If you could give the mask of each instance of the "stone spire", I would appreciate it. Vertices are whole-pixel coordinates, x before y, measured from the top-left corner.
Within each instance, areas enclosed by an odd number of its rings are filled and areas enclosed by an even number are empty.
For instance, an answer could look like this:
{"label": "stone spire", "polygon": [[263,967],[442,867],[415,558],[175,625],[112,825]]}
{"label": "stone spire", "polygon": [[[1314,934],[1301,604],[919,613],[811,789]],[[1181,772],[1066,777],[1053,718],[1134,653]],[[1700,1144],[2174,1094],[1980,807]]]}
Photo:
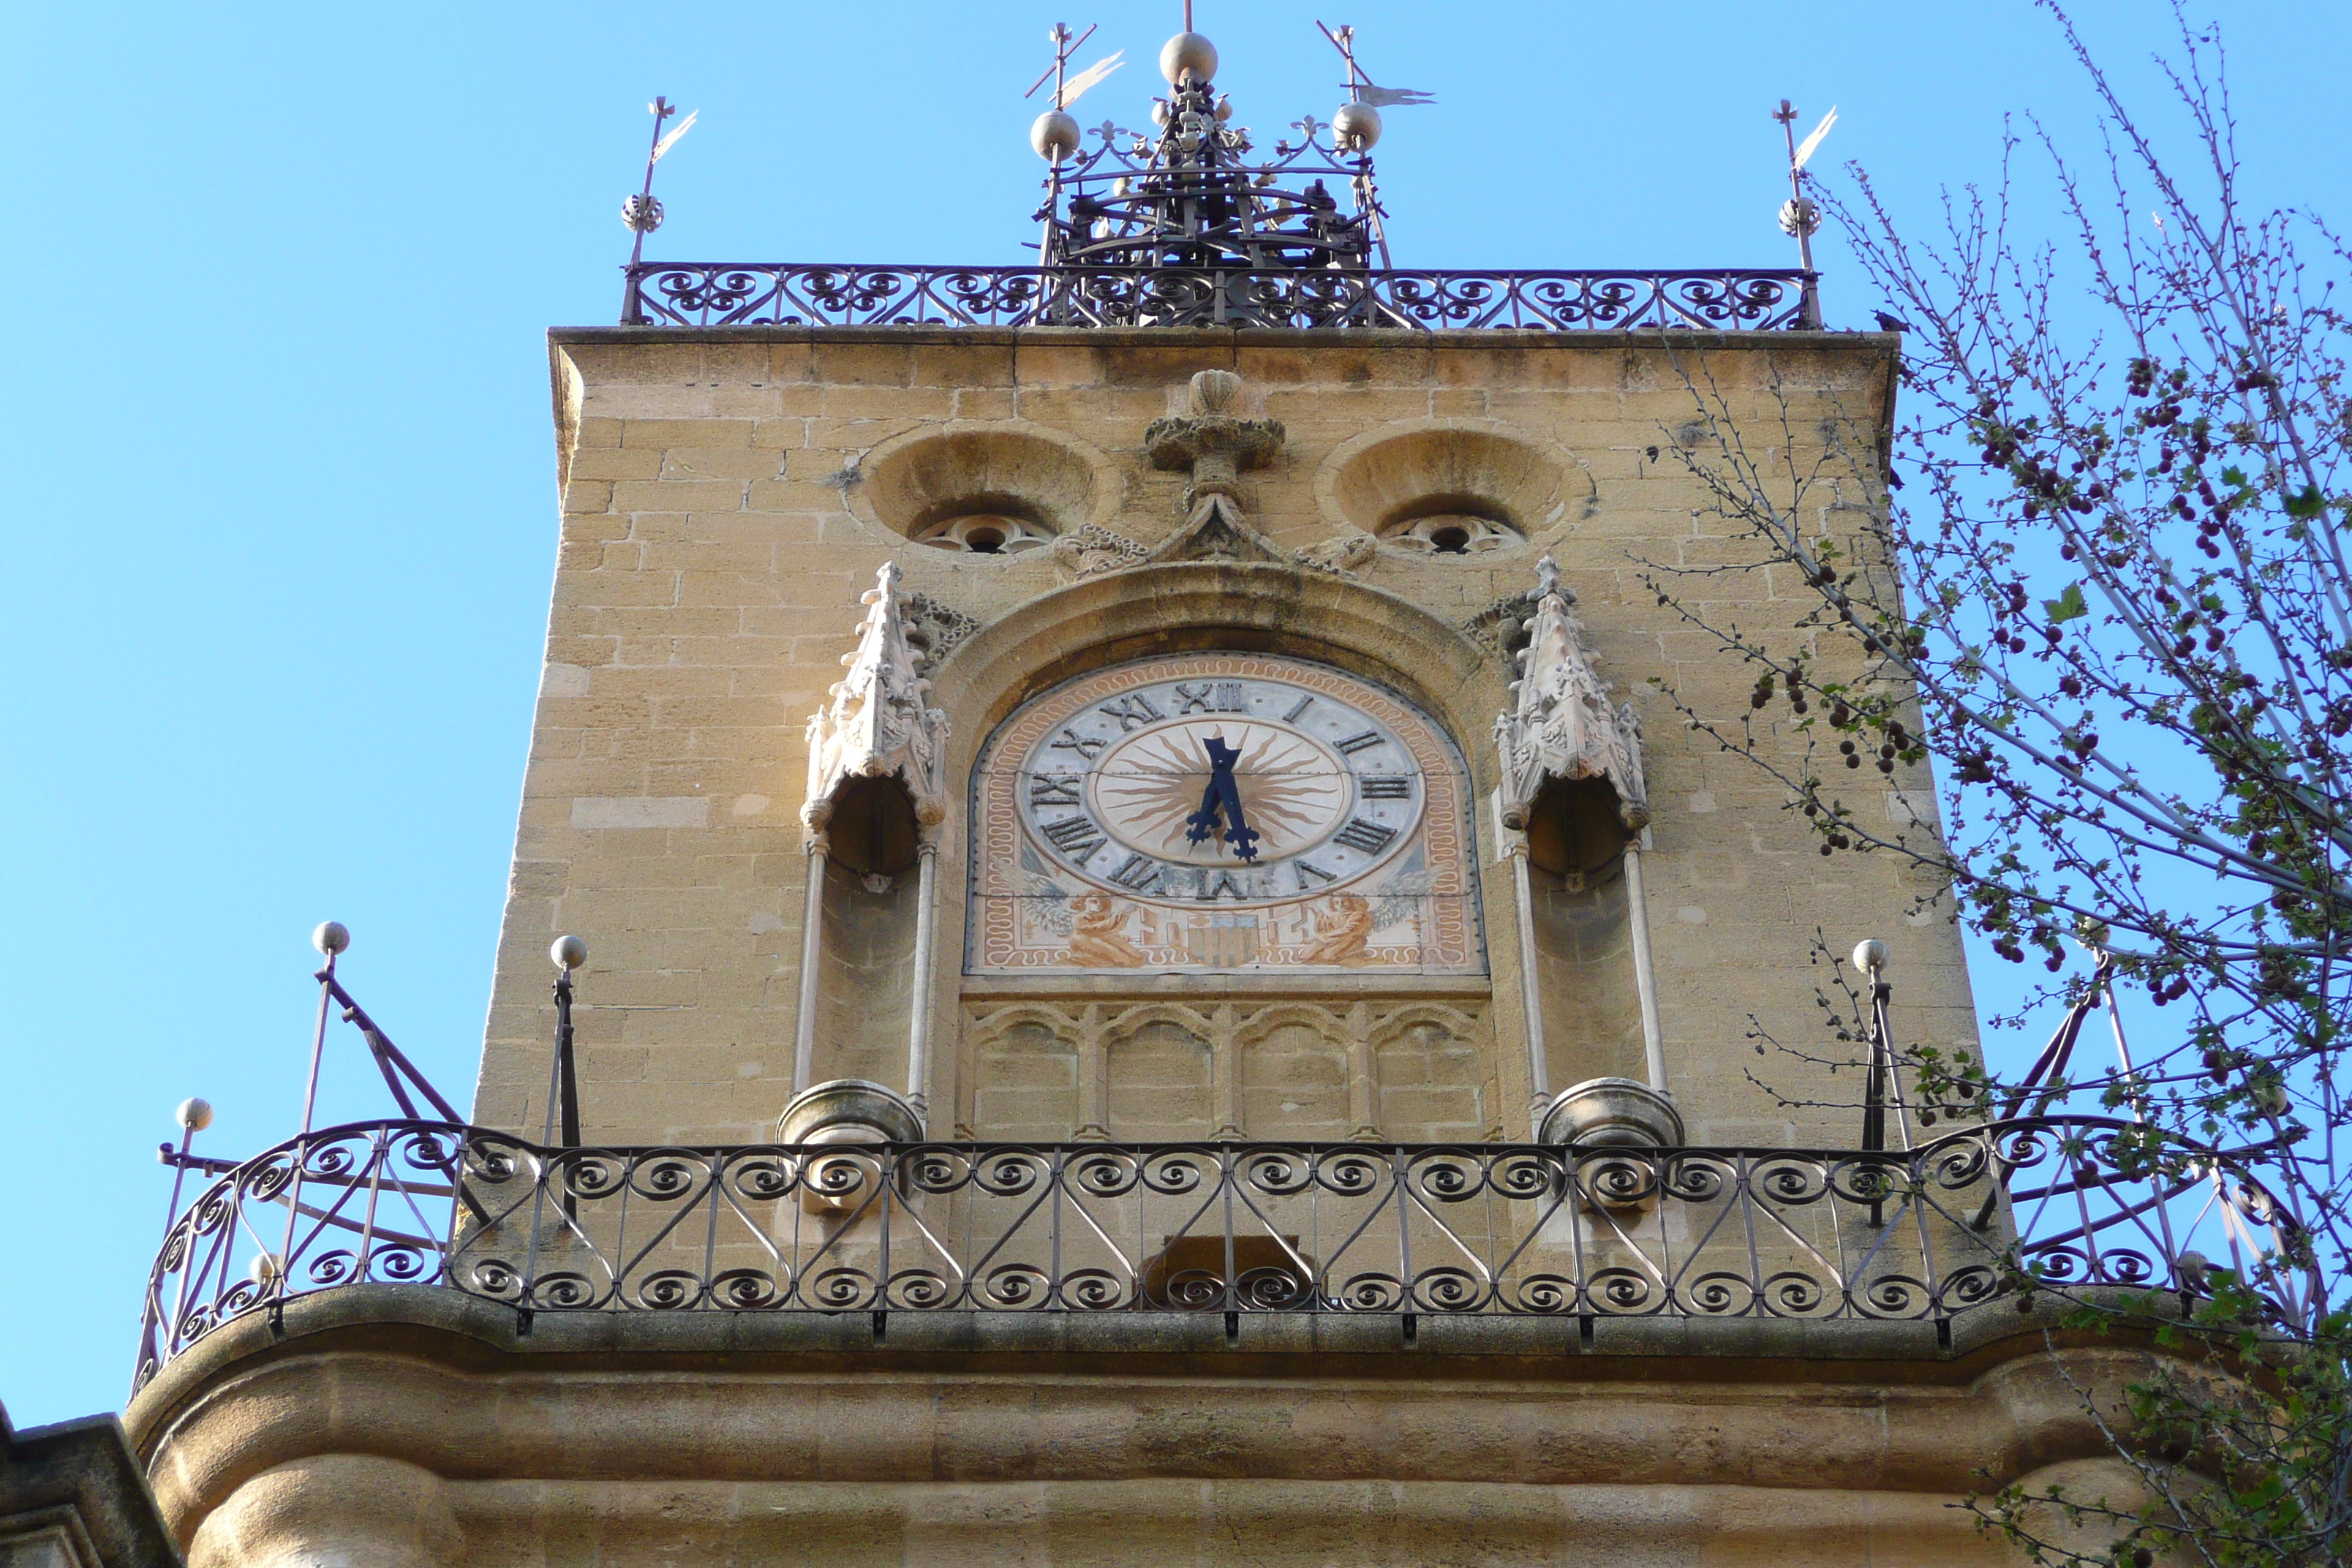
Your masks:
{"label": "stone spire", "polygon": [[1560,584],[1555,562],[1547,554],[1538,564],[1539,599],[1528,647],[1517,655],[1522,677],[1512,685],[1516,706],[1497,718],[1495,735],[1502,768],[1501,807],[1506,826],[1524,829],[1537,795],[1552,781],[1605,777],[1617,794],[1619,818],[1629,831],[1637,832],[1649,822],[1638,720],[1630,700],[1614,708],[1582,641],[1583,626],[1573,614],[1574,593]]}
{"label": "stone spire", "polygon": [[906,637],[898,589],[900,572],[896,563],[886,563],[877,573],[877,585],[861,597],[869,609],[861,626],[858,647],[841,660],[848,674],[831,688],[826,703],[808,721],[809,775],[803,820],[813,830],[822,830],[832,815],[835,795],[845,782],[859,777],[898,776],[909,794],[919,824],[928,828],[944,820],[946,814],[943,767],[949,717],[926,702],[929,683],[917,673],[916,656]]}

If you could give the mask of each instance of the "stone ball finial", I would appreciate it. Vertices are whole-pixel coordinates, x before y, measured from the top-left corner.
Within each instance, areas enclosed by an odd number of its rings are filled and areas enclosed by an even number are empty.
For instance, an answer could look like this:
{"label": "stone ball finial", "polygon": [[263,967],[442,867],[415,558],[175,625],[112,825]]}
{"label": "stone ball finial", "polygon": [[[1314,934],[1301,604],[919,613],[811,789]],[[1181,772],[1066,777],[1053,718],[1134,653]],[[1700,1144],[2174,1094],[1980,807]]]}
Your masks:
{"label": "stone ball finial", "polygon": [[1197,373],[1190,378],[1190,409],[1195,418],[1231,415],[1238,405],[1243,387],[1243,379],[1234,372],[1212,369]]}
{"label": "stone ball finial", "polygon": [[1202,81],[1213,80],[1218,65],[1218,53],[1209,39],[1198,33],[1185,32],[1170,38],[1161,50],[1159,62],[1162,77],[1172,85],[1181,85],[1188,73]]}
{"label": "stone ball finial", "polygon": [[1077,121],[1073,116],[1058,110],[1050,110],[1038,117],[1032,126],[1030,136],[1033,150],[1042,158],[1050,163],[1057,163],[1076,153],[1081,144],[1082,133]]}

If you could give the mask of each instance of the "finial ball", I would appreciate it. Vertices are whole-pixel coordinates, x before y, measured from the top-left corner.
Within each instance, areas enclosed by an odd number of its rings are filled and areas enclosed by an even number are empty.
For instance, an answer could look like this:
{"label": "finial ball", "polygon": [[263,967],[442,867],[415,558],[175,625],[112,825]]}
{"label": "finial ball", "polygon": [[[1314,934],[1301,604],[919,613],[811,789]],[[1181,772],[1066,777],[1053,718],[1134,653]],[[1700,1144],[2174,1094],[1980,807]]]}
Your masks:
{"label": "finial ball", "polygon": [[1058,163],[1075,153],[1080,145],[1082,131],[1074,117],[1059,110],[1051,110],[1041,115],[1033,124],[1030,138],[1033,148],[1040,157],[1050,163]]}
{"label": "finial ball", "polygon": [[184,1130],[193,1132],[205,1131],[214,1121],[214,1110],[208,1101],[201,1098],[192,1097],[180,1103],[174,1113],[175,1123]]}
{"label": "finial ball", "polygon": [[567,934],[557,939],[551,945],[550,951],[551,961],[561,970],[574,971],[583,967],[589,960],[588,944],[579,936]]}
{"label": "finial ball", "polygon": [[1186,31],[1171,38],[1162,47],[1159,63],[1163,78],[1172,85],[1181,85],[1187,72],[1204,82],[1213,79],[1218,64],[1219,56],[1213,43],[1201,34]]}
{"label": "finial ball", "polygon": [[1874,978],[1882,973],[1887,966],[1889,959],[1888,950],[1885,942],[1877,939],[1866,939],[1857,944],[1853,952],[1852,960],[1855,967]]}
{"label": "finial ball", "polygon": [[1360,101],[1351,101],[1340,107],[1335,113],[1332,127],[1335,139],[1343,150],[1367,153],[1379,142],[1382,130],[1381,117],[1372,106]]}
{"label": "finial ball", "polygon": [[315,948],[323,954],[331,957],[349,950],[352,941],[351,934],[346,927],[338,921],[329,921],[319,925],[314,931],[311,940]]}

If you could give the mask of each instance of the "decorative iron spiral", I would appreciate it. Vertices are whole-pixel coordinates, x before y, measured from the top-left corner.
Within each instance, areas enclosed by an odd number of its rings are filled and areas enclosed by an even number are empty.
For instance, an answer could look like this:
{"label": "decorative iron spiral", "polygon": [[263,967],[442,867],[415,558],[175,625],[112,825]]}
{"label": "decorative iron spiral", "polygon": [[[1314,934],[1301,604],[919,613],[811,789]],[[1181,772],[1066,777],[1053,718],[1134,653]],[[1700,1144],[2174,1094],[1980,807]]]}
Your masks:
{"label": "decorative iron spiral", "polygon": [[635,1281],[632,1288],[623,1292],[624,1300],[631,1306],[655,1311],[675,1311],[694,1309],[704,1300],[705,1286],[697,1274],[689,1269],[672,1268],[655,1271]]}
{"label": "decorative iron spiral", "polygon": [[710,1282],[708,1299],[713,1306],[729,1310],[763,1310],[782,1306],[789,1293],[789,1273],[782,1282],[765,1270],[754,1268],[731,1268],[715,1274]]}
{"label": "decorative iron spiral", "polygon": [[1045,1270],[1031,1263],[1016,1262],[998,1266],[976,1282],[976,1293],[983,1306],[1008,1310],[1035,1310],[1049,1305],[1053,1297],[1052,1280]]}
{"label": "decorative iron spiral", "polygon": [[804,1295],[821,1307],[835,1310],[855,1310],[867,1306],[877,1295],[876,1282],[868,1271],[840,1265],[827,1269],[804,1284]]}
{"label": "decorative iron spiral", "polygon": [[601,1293],[585,1275],[574,1270],[560,1270],[541,1274],[530,1283],[527,1304],[535,1309],[554,1310],[583,1310],[599,1303]]}
{"label": "decorative iron spiral", "polygon": [[1759,1297],[1766,1311],[1776,1316],[1800,1318],[1820,1317],[1835,1300],[1822,1280],[1803,1272],[1784,1269],[1765,1279]]}
{"label": "decorative iron spiral", "polygon": [[1666,1304],[1665,1293],[1646,1273],[1628,1268],[1612,1266],[1594,1270],[1588,1279],[1587,1298],[1599,1310],[1613,1315],[1647,1315],[1660,1311]]}
{"label": "decorative iron spiral", "polygon": [[1343,1311],[1383,1313],[1399,1310],[1407,1296],[1403,1281],[1386,1272],[1369,1271],[1353,1274],[1340,1283],[1332,1300],[1332,1305]]}
{"label": "decorative iron spiral", "polygon": [[1486,1281],[1471,1270],[1458,1266],[1445,1265],[1421,1270],[1412,1278],[1411,1296],[1415,1306],[1433,1312],[1457,1313],[1475,1311],[1485,1304],[1488,1292]]}
{"label": "decorative iron spiral", "polygon": [[[706,1159],[691,1152],[664,1151],[636,1157],[625,1167],[624,1180],[632,1194],[656,1202],[673,1202],[689,1198],[699,1191],[711,1170]],[[583,1163],[582,1171],[597,1168]]]}
{"label": "decorative iron spiral", "polygon": [[1799,1156],[1771,1156],[1759,1162],[1748,1173],[1748,1188],[1777,1205],[1798,1207],[1817,1204],[1831,1194],[1832,1184],[1829,1171],[1822,1163]]}
{"label": "decorative iron spiral", "polygon": [[1539,1273],[1514,1281],[1506,1301],[1512,1311],[1531,1314],[1557,1315],[1573,1311],[1580,1295],[1575,1281],[1570,1277],[1551,1273]]}
{"label": "decorative iron spiral", "polygon": [[1072,1310],[1085,1311],[1104,1311],[1123,1310],[1131,1306],[1139,1299],[1133,1283],[1105,1268],[1083,1268],[1065,1272],[1061,1285],[1061,1300]]}
{"label": "decorative iron spiral", "polygon": [[1860,1293],[1860,1302],[1869,1316],[1880,1319],[1915,1319],[1926,1316],[1933,1303],[1933,1294],[1922,1280],[1906,1275],[1888,1275],[1869,1281]]}
{"label": "decorative iron spiral", "polygon": [[1744,1274],[1720,1270],[1704,1274],[1688,1282],[1680,1292],[1682,1300],[1697,1315],[1708,1317],[1745,1316],[1755,1310],[1759,1293],[1754,1281]]}

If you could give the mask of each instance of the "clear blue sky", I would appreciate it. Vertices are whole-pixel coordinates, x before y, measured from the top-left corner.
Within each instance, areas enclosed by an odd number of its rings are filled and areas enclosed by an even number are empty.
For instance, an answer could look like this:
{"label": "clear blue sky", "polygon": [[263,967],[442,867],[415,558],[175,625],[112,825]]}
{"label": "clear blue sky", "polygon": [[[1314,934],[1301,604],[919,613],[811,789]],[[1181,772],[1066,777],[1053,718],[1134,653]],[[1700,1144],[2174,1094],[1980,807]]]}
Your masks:
{"label": "clear blue sky", "polygon": [[[12,837],[0,907],[0,1077],[16,1122],[0,1146],[0,1395],[19,1425],[120,1406],[169,1179],[152,1153],[186,1093],[216,1102],[213,1152],[251,1152],[296,1124],[313,991],[308,931],[331,915],[357,933],[344,975],[371,1010],[461,1106],[471,1089],[536,679],[556,527],[543,329],[614,320],[626,238],[615,210],[635,182],[656,91],[703,116],[662,170],[669,219],[650,254],[677,258],[1017,262],[1038,175],[1018,94],[1046,61],[1045,28],[1065,16],[1134,62],[1081,107],[1138,124],[1177,4],[623,6],[601,3],[159,5],[83,0],[16,11],[1,71],[12,126],[5,374],[0,375],[1,637],[0,800]],[[2084,152],[2084,93],[2050,25],[2023,1],[1651,6],[1201,0],[1242,121],[1265,131],[1337,106],[1335,62],[1310,19],[1354,23],[1374,79],[1436,92],[1439,107],[1392,110],[1380,156],[1399,264],[1506,267],[1786,263],[1777,100],[1843,113],[1823,157],[1865,161],[1897,201],[1924,216],[1937,187],[1991,172],[2003,110],[2034,110]],[[2253,194],[2352,220],[2338,121],[2352,16],[2339,2],[2206,0],[2229,30]],[[2125,82],[2152,101],[2146,56],[2168,24],[2154,0],[2101,0],[2081,10]],[[1872,305],[1828,251],[1832,325],[1865,323]],[[326,1110],[373,1109],[347,1053]]]}

